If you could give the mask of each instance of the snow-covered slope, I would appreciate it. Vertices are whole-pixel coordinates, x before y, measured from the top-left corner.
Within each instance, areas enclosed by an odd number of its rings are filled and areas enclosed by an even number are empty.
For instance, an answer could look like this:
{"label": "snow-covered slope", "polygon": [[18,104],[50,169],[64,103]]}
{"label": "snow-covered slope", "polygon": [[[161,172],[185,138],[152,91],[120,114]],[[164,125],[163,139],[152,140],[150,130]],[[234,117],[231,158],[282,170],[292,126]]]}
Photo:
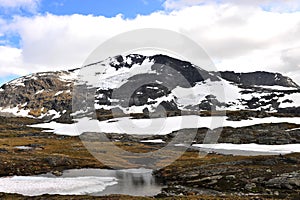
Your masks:
{"label": "snow-covered slope", "polygon": [[247,109],[254,110],[276,111],[283,108],[290,107],[299,107],[300,92],[298,85],[289,78],[277,73],[260,72],[235,74],[234,72],[208,72],[190,63],[172,58],[167,56],[157,55],[150,57],[146,57],[138,55],[130,55],[126,56],[120,56],[87,66],[82,74],[83,76],[82,81],[96,88],[95,103],[95,108],[106,110],[117,109],[121,112],[128,114],[130,113],[153,112],[162,104],[166,111],[187,110],[243,110]]}
{"label": "snow-covered slope", "polygon": [[[2,115],[11,114],[21,116],[40,118],[48,120],[57,119],[69,121],[72,111],[72,96],[79,97],[85,88],[92,96],[92,110],[97,109],[98,115],[111,113],[111,110],[116,110],[120,113],[126,114],[133,113],[155,114],[163,109],[169,112],[209,110],[262,110],[268,112],[291,110],[299,112],[300,102],[300,87],[289,78],[277,73],[260,72],[246,73],[222,72],[208,72],[190,63],[163,55],[145,56],[134,54],[124,56],[118,56],[88,65],[79,70],[38,73],[16,79],[3,85],[0,89],[0,111]],[[76,114],[86,112],[75,106]],[[76,101],[85,101],[84,96]],[[73,104],[79,103],[73,100]]]}

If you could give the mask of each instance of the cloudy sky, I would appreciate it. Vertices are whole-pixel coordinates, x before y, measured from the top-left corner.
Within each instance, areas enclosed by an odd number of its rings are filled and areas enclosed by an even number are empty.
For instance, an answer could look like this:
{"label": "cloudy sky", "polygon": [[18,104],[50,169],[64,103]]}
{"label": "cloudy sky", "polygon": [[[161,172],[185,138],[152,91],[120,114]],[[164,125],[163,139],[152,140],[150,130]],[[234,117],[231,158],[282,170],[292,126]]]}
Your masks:
{"label": "cloudy sky", "polygon": [[84,0],[0,0],[0,84],[17,77],[34,72],[70,69],[81,66],[92,51],[103,42],[115,35],[128,31],[140,28],[163,28],[179,32],[189,37],[200,45],[212,59],[218,70],[228,70],[240,72],[245,72],[262,70],[282,73],[293,78],[300,85],[300,0],[294,0],[149,0]]}

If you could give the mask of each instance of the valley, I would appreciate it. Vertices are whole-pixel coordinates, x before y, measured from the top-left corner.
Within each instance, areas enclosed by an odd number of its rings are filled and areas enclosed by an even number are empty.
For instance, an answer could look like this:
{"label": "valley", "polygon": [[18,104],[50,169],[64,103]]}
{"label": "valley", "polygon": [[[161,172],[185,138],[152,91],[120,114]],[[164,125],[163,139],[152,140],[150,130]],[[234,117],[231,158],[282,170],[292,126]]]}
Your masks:
{"label": "valley", "polygon": [[[208,155],[202,156],[200,149],[188,148],[188,150],[177,160],[169,166],[154,171],[154,175],[160,179],[163,186],[163,190],[156,198],[168,199],[168,196],[179,196],[178,199],[183,199],[180,195],[189,196],[189,198],[204,198],[213,199],[217,196],[245,199],[249,199],[255,197],[266,199],[270,198],[287,199],[291,199],[296,198],[299,194],[299,173],[300,153],[286,154],[246,156],[214,153],[211,149]],[[43,132],[44,129],[28,127],[29,124],[37,123],[38,121],[26,118],[5,118],[1,117],[1,123],[0,148],[1,146],[0,156],[1,162],[0,173],[2,177],[9,176],[29,176],[43,174],[50,172],[56,176],[61,176],[61,172],[67,169],[80,169],[84,168],[95,169],[107,169],[107,167],[92,156],[86,149],[78,137],[56,135],[49,132]],[[132,152],[149,152],[157,150],[165,145],[162,143],[151,143],[140,142],[146,138],[156,140],[159,138],[167,142],[167,138],[173,136],[149,136],[137,137],[121,134],[112,134],[108,137],[117,145],[124,150]],[[132,168],[139,167],[122,156],[112,158],[112,164],[117,169],[121,169],[125,166]],[[291,124],[283,124],[272,128],[278,131],[296,129],[300,126]],[[138,199],[148,199],[145,197],[138,197],[114,196],[104,197],[96,197],[100,199]],[[248,127],[240,128],[247,135],[247,129],[251,128],[254,134],[264,129],[258,126],[252,126]],[[36,199],[66,199],[71,196],[41,196]],[[102,153],[109,157],[115,155],[107,151]],[[10,194],[1,194],[0,196],[7,198],[12,197]],[[27,198],[17,195],[13,198],[25,199]],[[31,148],[29,149],[16,148],[21,146]],[[103,143],[99,149],[106,149]],[[273,144],[279,139],[274,138]],[[78,195],[76,199],[81,198]],[[81,197],[85,199],[89,197]]]}

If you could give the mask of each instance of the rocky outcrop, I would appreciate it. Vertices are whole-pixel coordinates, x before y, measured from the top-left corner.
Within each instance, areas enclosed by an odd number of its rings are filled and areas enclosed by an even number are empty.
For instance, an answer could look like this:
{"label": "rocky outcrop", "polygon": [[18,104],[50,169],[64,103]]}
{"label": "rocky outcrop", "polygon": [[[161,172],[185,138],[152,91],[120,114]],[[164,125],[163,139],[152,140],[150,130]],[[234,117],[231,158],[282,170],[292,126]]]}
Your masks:
{"label": "rocky outcrop", "polygon": [[273,73],[261,71],[256,72],[244,73],[237,73],[230,71],[227,71],[223,72],[218,72],[220,73],[222,78],[229,81],[246,86],[252,86],[259,85],[272,86],[276,85],[286,87],[295,87],[299,88],[299,86],[291,79],[278,73]]}
{"label": "rocky outcrop", "polygon": [[16,115],[26,116],[44,119],[44,120],[48,120],[62,117],[66,119],[70,117],[72,102],[72,91],[74,80],[69,77],[73,76],[74,71],[62,71],[58,72],[39,73],[34,74],[17,79],[2,85],[0,93],[0,104],[1,112],[10,112]]}
{"label": "rocky outcrop", "polygon": [[169,187],[164,188],[161,196],[169,196],[182,194],[185,195],[191,194],[198,195],[202,194],[217,195],[226,191],[226,194],[246,196],[244,195],[269,195],[273,197],[279,196],[283,199],[288,199],[292,197],[295,199],[299,198],[299,191],[300,187],[299,176],[300,174],[298,166],[300,162],[299,155],[280,156],[241,157],[231,157],[211,156],[207,157],[203,160],[194,161],[191,159],[189,165],[181,166],[180,162],[176,162],[166,168],[156,171],[155,175],[163,180]]}
{"label": "rocky outcrop", "polygon": [[208,137],[215,138],[214,136],[218,136],[217,144],[218,143],[246,144],[254,143],[258,144],[271,145],[279,145],[300,143],[300,130],[298,125],[296,125],[285,123],[281,123],[279,124],[263,124],[255,125],[247,127],[234,128],[230,127],[219,128],[212,130],[206,128],[192,129],[186,129],[175,132],[169,135],[174,136],[180,134],[182,141],[185,141],[185,138],[189,138],[190,134],[197,132],[194,143],[198,144],[202,144],[210,139]]}

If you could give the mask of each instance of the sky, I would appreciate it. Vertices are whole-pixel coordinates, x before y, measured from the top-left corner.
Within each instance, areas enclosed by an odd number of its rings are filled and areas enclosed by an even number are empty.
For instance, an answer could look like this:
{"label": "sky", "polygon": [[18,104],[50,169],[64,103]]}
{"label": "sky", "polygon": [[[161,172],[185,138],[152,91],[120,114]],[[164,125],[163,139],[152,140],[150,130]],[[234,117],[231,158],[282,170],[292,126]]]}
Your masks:
{"label": "sky", "polygon": [[100,0],[0,0],[0,85],[12,79],[35,72],[73,69],[81,66],[90,53],[98,46],[105,41],[116,35],[129,31],[142,28],[161,28],[178,32],[192,39],[204,49],[212,60],[218,70],[223,71],[227,70],[240,72],[259,71],[279,72],[294,79],[300,85],[300,0],[294,0],[162,0]]}

